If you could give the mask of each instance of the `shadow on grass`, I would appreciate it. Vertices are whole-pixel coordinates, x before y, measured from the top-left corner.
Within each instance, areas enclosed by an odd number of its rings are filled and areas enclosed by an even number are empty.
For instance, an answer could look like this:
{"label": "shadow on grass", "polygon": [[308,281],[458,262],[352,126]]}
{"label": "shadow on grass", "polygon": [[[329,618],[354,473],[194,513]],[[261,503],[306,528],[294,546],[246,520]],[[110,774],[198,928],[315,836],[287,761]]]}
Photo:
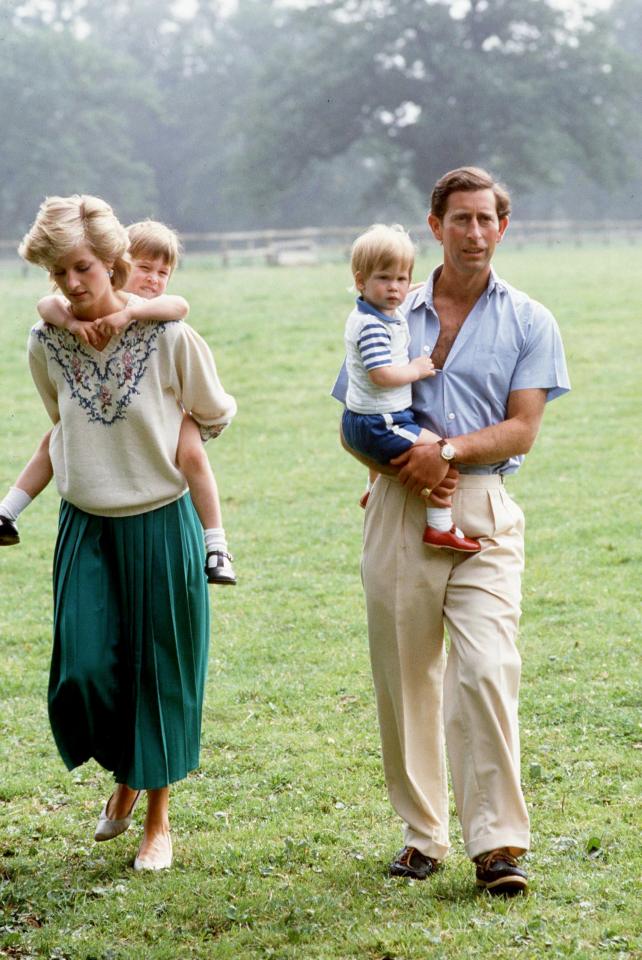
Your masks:
{"label": "shadow on grass", "polygon": [[329,889],[340,895],[350,894],[402,901],[409,898],[415,900],[419,897],[451,904],[472,904],[485,894],[475,885],[474,868],[468,863],[461,865],[447,861],[434,875],[422,880],[389,876],[388,871],[395,852],[391,850],[389,859],[371,856],[354,855],[354,871],[348,874],[348,865],[334,869],[330,865],[323,874],[329,882]]}

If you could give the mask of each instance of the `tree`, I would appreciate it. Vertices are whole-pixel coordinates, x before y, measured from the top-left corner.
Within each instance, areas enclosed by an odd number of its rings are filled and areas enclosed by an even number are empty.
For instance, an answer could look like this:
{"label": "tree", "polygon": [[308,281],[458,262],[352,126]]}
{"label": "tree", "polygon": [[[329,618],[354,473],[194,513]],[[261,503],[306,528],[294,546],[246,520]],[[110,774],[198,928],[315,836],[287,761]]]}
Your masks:
{"label": "tree", "polygon": [[308,8],[281,0],[196,0],[188,15],[172,0],[30,0],[0,0],[0,116],[4,145],[0,160],[1,235],[15,234],[29,223],[39,199],[46,193],[92,191],[109,198],[125,221],[149,214],[187,231],[404,218],[424,201],[437,175],[454,166],[471,162],[485,165],[523,194],[557,185],[562,204],[569,183],[599,182],[609,195],[605,202],[596,187],[590,210],[598,210],[628,180],[642,134],[635,96],[640,85],[640,10],[638,0],[615,0],[612,12],[570,24],[552,0],[313,0]]}
{"label": "tree", "polygon": [[608,17],[595,16],[571,27],[562,12],[544,0],[332,0],[303,10],[292,10],[283,20],[279,38],[245,109],[255,134],[246,144],[245,161],[239,168],[244,179],[277,198],[282,185],[303,176],[310,162],[342,154],[353,144],[379,142],[382,151],[395,157],[379,187],[387,191],[399,176],[406,176],[426,195],[438,175],[464,162],[486,165],[516,188],[554,182],[570,161],[580,165],[592,178],[613,183],[629,162],[627,147],[631,129],[622,122],[635,115],[631,63],[616,46]]}
{"label": "tree", "polygon": [[[155,216],[183,230],[213,230],[223,213],[229,226],[241,205],[227,201],[226,164],[235,144],[235,127],[227,121],[255,61],[253,46],[260,50],[256,18],[244,25],[246,36],[236,30],[233,17],[222,15],[215,0],[200,0],[193,15],[183,16],[174,0],[117,0],[107,5],[101,0],[31,0],[31,4],[11,13],[14,27],[22,34],[21,57],[41,62],[40,43],[62,51],[72,64],[75,57],[96,58],[96,67],[81,79],[82,98],[97,102],[101,91],[94,86],[100,68],[106,77],[127,77],[128,99],[121,98],[111,106],[127,134],[120,146],[120,162],[138,170],[146,182],[143,214]],[[83,154],[82,145],[68,139],[58,159],[70,175],[65,180],[77,182]],[[101,177],[106,168],[95,165],[97,189],[115,202],[123,191],[112,191],[113,177]],[[131,197],[118,209],[125,220],[138,215],[142,204]],[[54,84],[65,84],[62,62],[57,73],[54,69]],[[5,0],[0,0],[0,9],[16,6]],[[32,181],[25,185],[26,194],[34,194]],[[25,144],[14,143],[18,156]],[[43,105],[48,97],[37,97]]]}
{"label": "tree", "polygon": [[[595,132],[597,149],[595,158],[589,149],[586,157],[579,152],[560,167],[559,184],[555,189],[535,190],[522,199],[523,217],[538,216],[543,208],[554,215],[572,215],[580,219],[639,219],[642,207],[642,180],[636,160],[642,147],[642,133],[639,122],[639,111],[633,109],[628,117],[619,109],[599,113],[593,118],[598,127]],[[592,35],[592,42],[600,46],[601,72],[609,79],[614,72],[613,63],[625,63],[629,87],[634,93],[642,88],[642,8],[637,0],[617,0],[601,17],[604,21]],[[628,157],[609,156],[612,132],[615,128],[618,139],[626,137]],[[596,164],[598,157],[602,164],[611,159],[609,176],[600,176]],[[604,43],[604,36],[612,36],[616,47],[615,57]],[[592,95],[600,100],[605,96],[605,90],[595,90]],[[566,100],[570,112],[574,114],[573,104]]]}
{"label": "tree", "polygon": [[3,36],[0,63],[0,128],[5,132],[0,160],[0,220],[3,234],[21,231],[33,220],[39,200],[48,194],[102,193],[119,209],[126,209],[131,217],[144,214],[154,198],[155,188],[151,168],[131,155],[132,118],[150,115],[154,109],[145,80],[138,73],[135,63],[126,57],[109,56],[89,42],[76,39],[69,32],[20,27]]}
{"label": "tree", "polygon": [[640,52],[642,48],[642,7],[638,0],[615,0],[612,7],[608,12],[609,19],[613,27],[616,40],[621,49],[631,56],[635,63],[640,64]]}

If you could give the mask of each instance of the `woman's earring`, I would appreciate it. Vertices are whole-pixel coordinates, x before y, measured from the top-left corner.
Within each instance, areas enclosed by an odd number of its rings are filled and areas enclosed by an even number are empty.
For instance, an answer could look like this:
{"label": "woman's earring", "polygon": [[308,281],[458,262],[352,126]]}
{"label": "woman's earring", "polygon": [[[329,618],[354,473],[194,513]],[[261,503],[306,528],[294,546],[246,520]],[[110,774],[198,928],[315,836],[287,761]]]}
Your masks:
{"label": "woman's earring", "polygon": [[110,279],[112,278],[114,273],[113,269],[111,269],[108,271],[108,275]]}

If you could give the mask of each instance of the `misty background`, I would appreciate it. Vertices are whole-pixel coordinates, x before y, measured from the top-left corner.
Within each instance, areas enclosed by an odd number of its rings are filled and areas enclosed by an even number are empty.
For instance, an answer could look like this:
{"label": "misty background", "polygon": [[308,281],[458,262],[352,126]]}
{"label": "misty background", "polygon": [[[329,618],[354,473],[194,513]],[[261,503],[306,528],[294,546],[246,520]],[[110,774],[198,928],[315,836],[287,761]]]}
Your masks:
{"label": "misty background", "polygon": [[521,218],[641,218],[642,76],[642,4],[637,0],[602,0],[601,10],[568,0],[565,8],[551,0],[319,0],[310,2],[171,0],[0,0],[0,240],[18,239],[29,226],[44,195],[94,192],[108,200],[125,223],[151,215],[184,232],[199,232],[368,223],[377,219],[415,222],[422,218],[434,179],[448,169],[468,162],[488,167],[516,193],[515,215]]}

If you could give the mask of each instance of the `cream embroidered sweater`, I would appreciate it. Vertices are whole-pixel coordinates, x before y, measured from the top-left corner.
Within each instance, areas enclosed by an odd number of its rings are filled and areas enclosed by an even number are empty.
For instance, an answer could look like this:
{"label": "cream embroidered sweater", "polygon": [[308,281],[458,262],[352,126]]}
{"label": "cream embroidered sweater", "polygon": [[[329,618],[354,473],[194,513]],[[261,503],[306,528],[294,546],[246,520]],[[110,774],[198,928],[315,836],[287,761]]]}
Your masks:
{"label": "cream embroidered sweater", "polygon": [[184,411],[188,411],[199,424],[204,441],[219,434],[237,413],[235,399],[223,390],[210,349],[202,338],[185,322],[150,324],[135,323],[119,335],[112,338],[102,353],[80,342],[68,331],[39,322],[31,330],[28,347],[32,376],[54,426],[49,449],[59,495],[87,513],[119,517],[149,512],[180,498],[187,489],[185,478],[176,466],[176,449]]}

